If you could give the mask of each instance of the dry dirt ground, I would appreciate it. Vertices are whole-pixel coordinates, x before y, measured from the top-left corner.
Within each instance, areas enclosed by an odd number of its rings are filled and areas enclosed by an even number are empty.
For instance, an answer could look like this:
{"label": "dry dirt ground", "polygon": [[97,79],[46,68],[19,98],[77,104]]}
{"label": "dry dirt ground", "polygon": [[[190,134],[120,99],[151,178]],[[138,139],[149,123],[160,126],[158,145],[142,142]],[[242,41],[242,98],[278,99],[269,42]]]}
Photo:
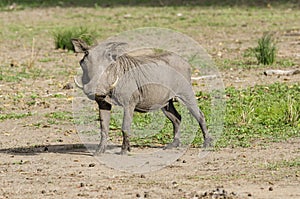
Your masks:
{"label": "dry dirt ground", "polygon": [[[169,165],[157,171],[139,174],[128,173],[113,169],[106,166],[95,159],[90,152],[81,147],[81,141],[71,120],[63,120],[58,123],[50,121],[49,114],[55,112],[72,112],[72,89],[62,89],[66,84],[71,83],[80,57],[53,49],[53,41],[49,39],[44,41],[43,45],[36,38],[36,47],[43,46],[39,51],[32,53],[30,45],[23,44],[21,38],[1,42],[1,50],[0,54],[1,66],[17,73],[23,70],[22,64],[34,57],[35,63],[33,67],[42,71],[36,78],[25,78],[20,81],[12,82],[0,81],[0,87],[1,113],[32,113],[27,117],[16,119],[8,119],[1,121],[0,130],[0,198],[262,198],[300,198],[300,178],[299,166],[288,167],[288,164],[300,155],[300,139],[296,139],[262,145],[254,145],[248,148],[223,148],[217,151],[212,151],[205,158],[198,157],[199,149],[192,148],[176,161]],[[262,69],[235,69],[221,71],[226,86],[242,87],[275,82],[299,82],[300,75],[285,77],[265,77]],[[0,12],[0,18],[7,23],[13,23],[27,16],[27,20],[34,21],[44,16],[34,9],[14,12]],[[283,37],[280,45],[294,44],[281,53],[282,57],[292,54],[295,59],[299,61],[299,43],[300,31],[295,36],[287,38]],[[214,51],[208,47],[220,43],[220,37],[205,44],[210,52]],[[45,11],[49,15],[64,12],[60,8],[50,9]],[[299,64],[288,69],[299,69]],[[233,37],[239,38],[239,31]],[[223,38],[224,41],[229,40],[235,38]],[[5,34],[10,30],[4,29]],[[134,148],[133,150],[143,150]]]}

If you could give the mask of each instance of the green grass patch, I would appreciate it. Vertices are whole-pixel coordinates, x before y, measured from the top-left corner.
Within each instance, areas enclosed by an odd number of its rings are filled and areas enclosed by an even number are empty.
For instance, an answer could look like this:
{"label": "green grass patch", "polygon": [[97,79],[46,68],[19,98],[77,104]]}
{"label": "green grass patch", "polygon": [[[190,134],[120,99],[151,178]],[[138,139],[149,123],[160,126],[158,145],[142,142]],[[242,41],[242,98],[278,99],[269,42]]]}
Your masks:
{"label": "green grass patch", "polygon": [[56,93],[52,96],[55,98],[65,98],[66,96],[64,94],[58,93]]}
{"label": "green grass patch", "polygon": [[56,111],[58,112],[53,112],[45,114],[45,117],[52,119],[61,120],[72,120],[73,118],[72,113],[67,111]]}
{"label": "green grass patch", "polygon": [[298,103],[300,99],[300,84],[294,84],[292,85],[276,83],[275,84],[264,86],[257,86],[241,90],[237,90],[234,88],[226,88],[227,102],[227,109],[225,117],[225,126],[224,133],[218,141],[216,145],[222,147],[231,146],[238,146],[247,147],[258,141],[259,142],[282,141],[294,137],[299,137],[300,133],[300,104]]}
{"label": "green grass patch", "polygon": [[89,45],[93,44],[95,37],[95,36],[92,31],[88,30],[88,28],[84,27],[72,27],[74,28],[63,29],[57,30],[57,31],[53,33],[55,44],[55,48],[65,49],[74,51],[73,44],[72,46],[71,39],[74,38],[78,38],[83,40]]}
{"label": "green grass patch", "polygon": [[[258,64],[256,59],[251,55],[250,57],[248,53],[247,54],[246,56],[245,54],[243,59],[238,58],[234,59],[217,59],[216,61],[216,65],[217,65],[219,69],[257,69],[255,68],[259,69],[266,68],[266,66],[262,64]],[[279,68],[285,68],[292,67],[297,65],[293,60],[285,58],[278,58],[272,65],[272,67]]]}
{"label": "green grass patch", "polygon": [[269,65],[273,64],[275,62],[276,52],[277,49],[271,34],[265,34],[258,40],[258,44],[257,47],[251,49],[252,53],[253,53],[257,60],[258,64]]}
{"label": "green grass patch", "polygon": [[274,162],[268,163],[265,167],[270,170],[279,170],[283,168],[299,168],[300,166],[300,159],[299,157],[291,160],[285,160]]}
{"label": "green grass patch", "polygon": [[0,81],[7,82],[20,82],[25,79],[35,79],[38,77],[42,77],[41,73],[42,73],[41,69],[33,68],[29,68],[25,66],[17,67],[0,66]]}
{"label": "green grass patch", "polygon": [[125,0],[103,0],[99,1],[91,0],[63,0],[65,1],[57,0],[38,0],[40,1],[34,0],[2,0],[0,3],[0,8],[6,9],[10,10],[12,8],[5,8],[5,7],[16,4],[19,5],[14,9],[20,9],[28,7],[44,7],[57,6],[68,7],[72,6],[79,7],[95,7],[95,8],[103,6],[105,7],[112,6],[219,6],[230,7],[234,6],[239,7],[258,7],[256,6],[266,7],[268,4],[272,6],[292,6],[299,7],[297,0],[280,0],[272,2],[266,1],[256,0],[246,1],[226,0],[222,1],[218,0],[200,0],[202,1],[196,0],[178,0],[174,1],[168,0],[129,0],[131,1]]}
{"label": "green grass patch", "polygon": [[0,121],[6,120],[9,119],[18,119],[25,118],[33,115],[31,114],[33,113],[29,112],[27,113],[13,113],[1,114],[0,112]]}
{"label": "green grass patch", "polygon": [[56,111],[58,112],[53,112],[45,114],[45,117],[48,118],[47,121],[49,125],[53,125],[60,124],[65,121],[73,121],[73,117],[71,112],[65,111]]}

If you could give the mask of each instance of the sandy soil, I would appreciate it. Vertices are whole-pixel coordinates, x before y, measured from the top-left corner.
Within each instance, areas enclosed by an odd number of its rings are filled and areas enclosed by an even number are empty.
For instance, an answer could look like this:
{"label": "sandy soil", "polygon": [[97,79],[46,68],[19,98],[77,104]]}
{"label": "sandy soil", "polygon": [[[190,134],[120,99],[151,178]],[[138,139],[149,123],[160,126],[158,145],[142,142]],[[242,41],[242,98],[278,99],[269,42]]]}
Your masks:
{"label": "sandy soil", "polygon": [[299,171],[297,167],[289,168],[279,166],[275,168],[267,166],[283,160],[289,161],[299,154],[299,147],[300,139],[281,143],[271,143],[263,147],[256,146],[245,149],[238,148],[234,149],[227,148],[216,152],[211,152],[204,158],[198,157],[199,149],[190,149],[179,159],[172,164],[158,171],[140,174],[128,173],[109,168],[102,164],[84,149],[73,149],[68,144],[53,145],[45,152],[43,147],[32,147],[24,149],[9,148],[1,150],[1,197],[6,198],[123,198],[204,198],[205,192],[218,198],[299,198]]}

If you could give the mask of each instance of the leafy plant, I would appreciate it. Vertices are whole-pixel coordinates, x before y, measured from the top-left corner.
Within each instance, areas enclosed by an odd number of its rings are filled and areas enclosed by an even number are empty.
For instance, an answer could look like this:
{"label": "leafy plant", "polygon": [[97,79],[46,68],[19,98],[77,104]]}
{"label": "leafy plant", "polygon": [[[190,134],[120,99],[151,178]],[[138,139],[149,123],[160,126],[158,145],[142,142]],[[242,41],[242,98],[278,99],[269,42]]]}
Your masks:
{"label": "leafy plant", "polygon": [[74,38],[79,38],[83,40],[89,45],[91,45],[94,41],[95,35],[93,35],[91,31],[84,27],[76,28],[78,27],[72,27],[74,28],[64,29],[60,30],[53,33],[55,44],[55,48],[58,49],[60,48],[61,49],[73,50],[74,52],[73,44],[72,46],[71,39]]}
{"label": "leafy plant", "polygon": [[276,45],[275,45],[271,34],[264,34],[263,37],[258,40],[258,46],[254,48],[253,49],[254,54],[259,64],[268,65],[270,65],[274,63],[276,54]]}

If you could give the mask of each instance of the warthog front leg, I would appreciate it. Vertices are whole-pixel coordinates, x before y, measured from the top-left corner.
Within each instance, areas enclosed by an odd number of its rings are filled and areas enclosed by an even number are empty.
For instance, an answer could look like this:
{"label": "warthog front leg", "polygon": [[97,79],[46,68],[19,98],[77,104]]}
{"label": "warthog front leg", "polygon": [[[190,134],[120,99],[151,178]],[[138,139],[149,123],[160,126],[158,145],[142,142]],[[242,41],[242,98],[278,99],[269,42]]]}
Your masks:
{"label": "warthog front leg", "polygon": [[130,151],[130,141],[129,141],[131,125],[133,118],[134,107],[124,107],[124,113],[122,127],[123,142],[122,143],[121,152],[119,153],[123,154],[127,154],[127,151]]}
{"label": "warthog front leg", "polygon": [[107,145],[108,136],[110,119],[111,109],[111,105],[108,103],[104,101],[97,101],[99,108],[100,126],[100,133],[101,139],[99,144],[97,147],[95,154],[96,155],[100,154],[105,152]]}
{"label": "warthog front leg", "polygon": [[175,147],[179,147],[180,143],[180,129],[181,117],[180,115],[175,108],[172,100],[170,100],[167,106],[163,107],[162,110],[163,112],[170,121],[172,122],[173,126],[173,142],[168,144],[168,145],[163,148],[165,149],[170,149]]}

